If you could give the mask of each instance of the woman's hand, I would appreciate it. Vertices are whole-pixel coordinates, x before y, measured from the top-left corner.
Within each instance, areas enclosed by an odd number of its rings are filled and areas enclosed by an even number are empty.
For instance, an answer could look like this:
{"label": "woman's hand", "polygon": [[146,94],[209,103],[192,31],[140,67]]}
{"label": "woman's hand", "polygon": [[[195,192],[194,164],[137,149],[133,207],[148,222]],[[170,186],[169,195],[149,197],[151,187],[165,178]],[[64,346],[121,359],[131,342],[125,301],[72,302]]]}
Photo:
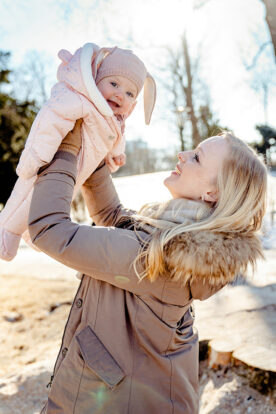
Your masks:
{"label": "woman's hand", "polygon": [[82,119],[78,119],[75,124],[73,130],[68,133],[63,140],[60,145],[58,149],[58,150],[63,151],[69,152],[76,156],[77,156],[80,150],[82,141],[81,126],[83,121]]}

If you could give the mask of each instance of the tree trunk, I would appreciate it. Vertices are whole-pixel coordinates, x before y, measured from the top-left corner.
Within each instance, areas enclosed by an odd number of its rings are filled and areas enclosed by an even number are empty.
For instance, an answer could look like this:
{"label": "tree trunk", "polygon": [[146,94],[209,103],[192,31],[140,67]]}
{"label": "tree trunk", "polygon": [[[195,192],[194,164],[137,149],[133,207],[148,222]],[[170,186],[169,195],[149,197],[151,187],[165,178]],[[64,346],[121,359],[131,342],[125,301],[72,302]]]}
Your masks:
{"label": "tree trunk", "polygon": [[183,48],[183,52],[187,77],[187,85],[185,88],[183,84],[184,89],[183,93],[184,92],[186,96],[186,104],[188,109],[189,107],[189,111],[188,113],[192,126],[192,137],[193,145],[194,149],[200,142],[201,141],[197,123],[198,122],[194,109],[192,91],[192,80],[193,82],[191,71],[191,65],[190,58],[188,50],[187,39],[185,34],[184,33],[182,42]]}

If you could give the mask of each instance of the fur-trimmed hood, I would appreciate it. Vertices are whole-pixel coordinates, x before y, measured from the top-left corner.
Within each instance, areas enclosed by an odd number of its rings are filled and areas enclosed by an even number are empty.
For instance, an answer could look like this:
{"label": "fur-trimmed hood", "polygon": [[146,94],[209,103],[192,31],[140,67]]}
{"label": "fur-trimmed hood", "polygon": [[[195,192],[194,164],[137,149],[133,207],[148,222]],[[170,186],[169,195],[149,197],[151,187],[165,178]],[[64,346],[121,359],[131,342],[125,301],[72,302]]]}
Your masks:
{"label": "fur-trimmed hood", "polygon": [[245,274],[248,264],[254,266],[257,259],[263,258],[261,243],[259,239],[256,235],[245,235],[221,233],[203,230],[184,233],[176,237],[168,243],[165,249],[165,260],[168,272],[172,278],[178,279],[182,279],[184,283],[189,280],[201,279],[213,285],[217,285],[226,284],[235,280],[238,274]]}
{"label": "fur-trimmed hood", "polygon": [[[113,113],[112,110],[98,89],[96,85],[94,77],[92,75],[92,66],[93,60],[99,51],[99,47],[92,43],[88,43],[76,50],[73,55],[68,51],[63,49],[59,51],[58,55],[62,62],[59,66],[57,73],[57,78],[59,82],[64,82],[72,88],[87,97],[94,104],[101,114],[107,117],[112,117]],[[103,54],[96,57],[100,59],[105,55]]]}
{"label": "fur-trimmed hood", "polygon": [[[176,280],[181,280],[185,284],[188,280],[192,281],[200,279],[212,285],[222,285],[234,281],[238,274],[245,274],[249,264],[254,268],[257,259],[264,258],[259,237],[255,234],[231,233],[206,230],[196,230],[192,231],[184,232],[176,236],[166,243],[164,248],[165,272],[169,278]],[[162,205],[158,203],[147,206],[141,210],[141,216],[147,217],[146,222],[138,223],[147,233],[154,234],[157,228],[171,228],[180,224],[189,225],[205,218],[211,215],[213,210],[211,206],[206,203],[183,199],[176,199]]]}

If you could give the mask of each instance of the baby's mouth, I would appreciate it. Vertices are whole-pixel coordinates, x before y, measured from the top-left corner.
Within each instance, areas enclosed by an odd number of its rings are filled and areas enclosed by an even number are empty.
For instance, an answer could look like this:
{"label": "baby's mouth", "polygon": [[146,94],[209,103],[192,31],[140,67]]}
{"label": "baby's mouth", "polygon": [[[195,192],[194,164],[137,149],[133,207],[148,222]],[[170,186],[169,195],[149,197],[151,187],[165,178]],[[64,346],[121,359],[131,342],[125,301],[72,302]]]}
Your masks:
{"label": "baby's mouth", "polygon": [[117,108],[118,108],[121,106],[115,102],[111,100],[107,100],[108,104],[110,105],[112,109]]}

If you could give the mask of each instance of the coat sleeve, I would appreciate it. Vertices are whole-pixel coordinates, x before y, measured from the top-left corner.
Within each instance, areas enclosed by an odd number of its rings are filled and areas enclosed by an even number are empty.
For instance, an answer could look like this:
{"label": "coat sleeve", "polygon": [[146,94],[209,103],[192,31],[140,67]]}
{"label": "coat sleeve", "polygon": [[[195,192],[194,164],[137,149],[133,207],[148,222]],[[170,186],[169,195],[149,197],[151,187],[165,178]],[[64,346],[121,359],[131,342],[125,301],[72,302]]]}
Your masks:
{"label": "coat sleeve", "polygon": [[70,209],[76,173],[76,157],[66,152],[58,152],[50,166],[41,173],[35,185],[29,215],[29,231],[33,242],[39,249],[60,262],[80,272],[137,294],[145,292],[151,283],[146,279],[140,282],[134,270],[133,262],[139,252],[140,246],[138,238],[133,231],[111,227],[101,227],[80,225],[72,222],[70,218]]}
{"label": "coat sleeve", "polygon": [[111,177],[109,169],[103,162],[99,168],[94,172],[91,175],[86,181],[82,187],[82,193],[84,198],[91,218],[92,218],[96,225],[105,226],[116,226],[123,217],[129,217],[136,212],[135,211],[124,208],[120,202],[118,195]]}
{"label": "coat sleeve", "polygon": [[28,179],[35,176],[40,168],[52,160],[62,140],[70,130],[72,130],[77,119],[84,118],[82,100],[79,94],[69,89],[64,82],[60,82],[52,88],[50,99],[45,103],[39,112],[33,124],[24,149],[21,155],[16,171],[19,176],[24,179]]}

